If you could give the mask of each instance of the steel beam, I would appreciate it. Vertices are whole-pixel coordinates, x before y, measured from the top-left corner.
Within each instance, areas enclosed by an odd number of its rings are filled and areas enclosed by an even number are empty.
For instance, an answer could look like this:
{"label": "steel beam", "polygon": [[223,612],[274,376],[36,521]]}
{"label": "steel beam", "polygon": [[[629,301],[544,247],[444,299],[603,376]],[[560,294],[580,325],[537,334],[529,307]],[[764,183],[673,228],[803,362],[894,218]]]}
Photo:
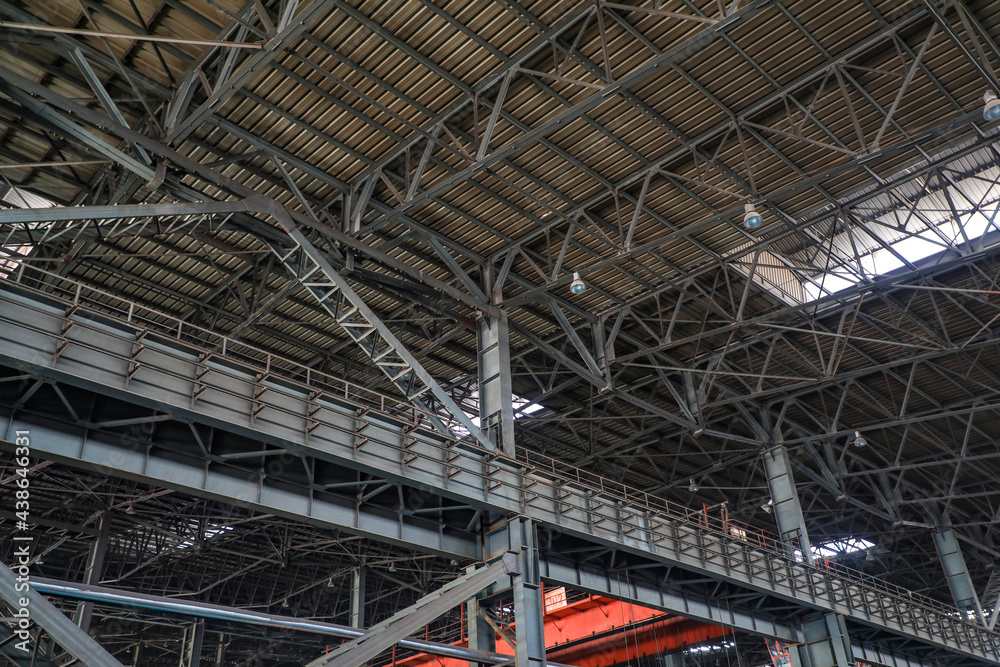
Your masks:
{"label": "steel beam", "polygon": [[343,644],[336,649],[309,663],[306,667],[359,667],[382,652],[451,609],[463,603],[480,591],[488,587],[504,576],[517,575],[520,571],[518,554],[508,553],[496,562],[463,575],[378,624],[368,629],[363,635]]}
{"label": "steel beam", "polygon": [[[953,608],[841,567],[819,568],[790,559],[780,546],[740,539],[721,526],[705,528],[683,508],[539,455],[520,452],[517,460],[393,425],[394,417],[369,417],[364,446],[356,446],[357,417],[296,380],[269,379],[264,395],[254,393],[259,371],[243,370],[229,361],[205,361],[196,350],[143,333],[143,365],[130,376],[130,361],[138,327],[111,325],[47,303],[0,290],[0,346],[3,362],[30,372],[255,438],[285,449],[299,449],[404,485],[419,486],[472,507],[522,515],[590,543],[621,550],[657,563],[673,565],[819,611],[840,613],[855,621],[963,655],[1000,664],[1000,636],[955,615]],[[214,466],[199,461],[195,449],[181,474],[174,456],[165,467],[154,451],[131,451],[88,434],[84,428],[62,434],[51,428],[35,447],[42,453],[57,446],[63,459],[99,463],[117,474],[142,475],[172,487],[203,487],[205,479],[230,496],[249,493],[249,505],[264,508],[276,503],[282,511],[300,515],[316,509],[283,487],[273,487],[254,476],[236,486]],[[432,538],[398,516],[355,515],[355,505],[329,512],[333,525],[426,549],[430,543],[443,550],[465,547],[468,543],[446,534]],[[35,420],[33,428],[46,428]]]}
{"label": "steel beam", "polygon": [[217,201],[158,203],[127,205],[56,207],[40,209],[0,209],[0,226],[19,223],[36,223],[67,221],[83,221],[204,215],[220,215],[250,211],[245,201]]}
{"label": "steel beam", "polygon": [[788,646],[792,667],[855,667],[852,647],[843,618],[840,614],[826,614],[804,622],[801,629],[802,638],[799,643]]}
{"label": "steel beam", "polygon": [[794,552],[798,549],[808,563],[812,564],[814,559],[805,521],[794,480],[787,450],[784,445],[778,445],[762,452],[768,485],[771,495],[771,507],[775,517],[780,537],[785,546],[790,557],[794,557]]}
{"label": "steel beam", "polygon": [[[263,48],[255,52],[232,73],[225,81],[220,83],[204,102],[196,109],[178,122],[166,140],[168,144],[178,145],[199,127],[210,116],[222,109],[226,103],[230,99],[255,77],[270,66],[271,62],[287,48],[318,20],[327,17],[336,4],[331,0],[313,0],[309,5],[292,18],[274,35],[269,38]],[[182,104],[175,102],[176,115],[180,118],[183,114]]]}
{"label": "steel beam", "polygon": [[[34,586],[39,592],[71,599],[84,600],[100,604],[141,608],[172,613],[195,618],[263,626],[303,632],[344,639],[354,639],[364,635],[365,629],[336,624],[299,617],[275,615],[251,610],[234,608],[194,601],[150,595],[92,585],[87,585],[48,579],[34,579]],[[438,656],[469,660],[477,664],[499,664],[509,660],[509,656],[490,652],[477,651],[454,645],[416,639],[404,639],[399,642],[400,647]]]}
{"label": "steel beam", "polygon": [[974,586],[960,546],[953,529],[947,528],[933,534],[935,549],[942,565],[947,582],[957,608],[965,613],[973,614],[980,623],[986,624],[984,612]]}
{"label": "steel beam", "polygon": [[[333,267],[326,258],[292,223],[279,209],[269,211],[276,216],[290,238],[303,253],[299,254],[275,249],[281,261],[287,265],[324,309],[330,314],[356,344],[360,346],[406,398],[426,414],[431,414],[424,402],[425,394],[429,394],[445,408],[450,418],[462,426],[484,448],[493,449],[494,445],[451,396],[430,374],[372,309]],[[432,420],[440,431],[447,434],[450,430],[438,420]]]}
{"label": "steel beam", "polygon": [[367,568],[363,566],[352,569],[350,607],[350,626],[357,628],[365,628],[366,585],[367,575]]}
{"label": "steel beam", "polygon": [[487,437],[495,447],[509,457],[515,457],[514,433],[513,392],[511,379],[510,347],[507,314],[502,312],[499,317],[483,316],[477,322],[477,342],[480,424]]}
{"label": "steel beam", "polygon": [[[56,642],[77,660],[88,667],[124,667],[117,660],[84,631],[77,626],[30,585],[31,578],[27,564],[31,558],[19,559],[17,574],[4,564],[0,564],[0,596],[10,607],[16,619],[25,618],[25,623],[18,622],[18,630],[24,630],[24,636],[18,635],[18,641],[28,640],[28,631],[34,624],[42,629]],[[30,542],[18,542],[17,545],[30,545]]]}

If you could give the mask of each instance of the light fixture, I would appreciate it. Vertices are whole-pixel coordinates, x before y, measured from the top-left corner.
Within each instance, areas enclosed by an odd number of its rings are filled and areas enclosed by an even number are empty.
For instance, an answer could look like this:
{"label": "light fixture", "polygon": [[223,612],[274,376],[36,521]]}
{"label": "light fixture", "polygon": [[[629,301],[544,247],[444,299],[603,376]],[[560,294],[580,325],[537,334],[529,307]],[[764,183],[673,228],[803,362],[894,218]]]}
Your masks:
{"label": "light fixture", "polygon": [[987,91],[984,95],[984,107],[983,111],[984,117],[987,121],[992,121],[1000,119],[1000,100],[993,91]]}
{"label": "light fixture", "polygon": [[130,504],[125,506],[124,510],[127,515],[133,515],[135,512],[133,505]]}
{"label": "light fixture", "polygon": [[762,218],[760,214],[756,212],[754,205],[751,202],[745,205],[744,227],[749,230],[755,229],[761,226],[762,222]]}
{"label": "light fixture", "polygon": [[771,514],[774,504],[773,499],[768,499],[767,502],[761,505],[761,509],[767,513]]}
{"label": "light fixture", "polygon": [[459,565],[459,562],[455,559],[451,559],[450,564],[453,567],[455,567]]}
{"label": "light fixture", "polygon": [[573,272],[573,280],[570,285],[570,289],[571,293],[576,294],[582,294],[586,289],[586,285],[584,281],[580,278],[580,274],[577,272]]}
{"label": "light fixture", "polygon": [[284,599],[281,606],[283,607],[281,608],[288,608],[290,605],[288,599]]}
{"label": "light fixture", "polygon": [[865,437],[861,435],[859,431],[855,431],[855,436],[852,442],[853,447],[861,448],[867,446],[867,441]]}
{"label": "light fixture", "polygon": [[397,568],[396,568],[395,564],[390,564],[388,570],[390,573],[394,573],[397,572]]}
{"label": "light fixture", "polygon": [[688,487],[689,492],[694,493],[698,492],[700,487],[698,485],[695,481],[694,478],[691,478],[689,488]]}

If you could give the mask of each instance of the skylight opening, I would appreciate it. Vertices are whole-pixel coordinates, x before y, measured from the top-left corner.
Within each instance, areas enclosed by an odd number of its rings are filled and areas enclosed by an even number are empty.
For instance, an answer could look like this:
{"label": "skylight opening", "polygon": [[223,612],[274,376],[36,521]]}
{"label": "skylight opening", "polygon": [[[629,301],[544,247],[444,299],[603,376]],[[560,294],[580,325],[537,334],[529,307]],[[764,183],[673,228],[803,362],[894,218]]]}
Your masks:
{"label": "skylight opening", "polygon": [[[19,208],[50,208],[57,207],[55,203],[41,196],[17,187],[10,187],[0,182],[0,208],[8,207]],[[29,256],[34,246],[30,244],[2,244],[0,254],[0,279],[7,279],[22,264],[18,256]],[[34,228],[47,223],[28,223],[27,227]],[[24,224],[17,227],[23,229]]]}
{"label": "skylight opening", "polygon": [[[514,414],[515,421],[544,409],[543,405],[535,403],[514,394],[512,398]],[[469,431],[460,425],[456,424],[451,427],[452,432],[459,437],[463,437],[468,435]],[[475,426],[479,427],[481,423],[478,414],[473,414],[467,411],[463,410]],[[470,396],[478,405],[479,393],[478,388]]]}
{"label": "skylight opening", "polygon": [[909,236],[860,256],[855,262],[855,271],[830,271],[813,278],[816,282],[807,280],[802,283],[808,302],[829,294],[834,294],[854,286],[865,279],[873,279],[914,264],[945,251],[979,240],[987,232],[1000,231],[995,210],[989,218],[978,211],[963,216],[959,221],[949,220]]}
{"label": "skylight opening", "polygon": [[[847,555],[867,551],[875,547],[875,543],[865,539],[852,537],[840,540],[836,540],[818,545],[812,546],[812,551],[814,558],[833,559]],[[794,550],[794,559],[802,563],[803,560],[801,550]]]}
{"label": "skylight opening", "polygon": [[[979,249],[986,236],[992,244],[1000,235],[1000,169],[995,166],[991,148],[984,148],[955,160],[931,175],[909,180],[914,170],[924,168],[925,164],[915,165],[886,179],[900,182],[890,191],[876,191],[874,187],[869,198],[851,203],[851,217],[833,220],[829,216],[838,215],[833,204],[804,218],[814,221],[803,225],[801,235],[781,239],[767,246],[759,247],[757,241],[748,241],[726,253],[730,266],[788,306],[805,304],[940,257],[947,251],[962,252]],[[797,250],[788,250],[788,243],[801,243]],[[816,225],[816,215],[827,221]]]}
{"label": "skylight opening", "polygon": [[200,542],[205,542],[220,535],[224,534],[233,530],[234,526],[229,526],[214,524],[205,530],[201,540],[197,540],[193,538],[185,540],[177,544],[177,549],[187,549],[196,545]]}

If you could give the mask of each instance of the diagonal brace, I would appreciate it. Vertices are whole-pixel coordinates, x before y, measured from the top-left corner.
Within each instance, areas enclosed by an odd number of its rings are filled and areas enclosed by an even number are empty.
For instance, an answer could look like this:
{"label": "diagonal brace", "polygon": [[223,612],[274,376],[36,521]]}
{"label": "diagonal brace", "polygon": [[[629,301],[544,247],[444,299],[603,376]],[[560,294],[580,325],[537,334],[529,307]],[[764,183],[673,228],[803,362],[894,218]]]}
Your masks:
{"label": "diagonal brace", "polygon": [[450,609],[462,603],[480,591],[490,586],[505,576],[520,573],[519,555],[507,551],[500,559],[489,565],[466,574],[450,582],[440,589],[422,598],[409,607],[398,612],[388,619],[370,628],[364,635],[342,645],[335,650],[309,663],[306,667],[359,667]]}

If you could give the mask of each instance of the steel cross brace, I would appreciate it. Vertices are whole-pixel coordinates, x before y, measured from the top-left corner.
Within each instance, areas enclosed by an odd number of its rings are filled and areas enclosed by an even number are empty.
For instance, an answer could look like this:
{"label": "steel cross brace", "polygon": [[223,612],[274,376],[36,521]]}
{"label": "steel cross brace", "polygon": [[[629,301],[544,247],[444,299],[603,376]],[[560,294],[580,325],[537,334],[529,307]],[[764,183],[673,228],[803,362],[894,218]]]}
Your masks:
{"label": "steel cross brace", "polygon": [[358,667],[428,623],[450,609],[464,602],[480,591],[495,583],[502,577],[520,572],[519,556],[515,553],[507,552],[496,562],[463,575],[371,628],[364,635],[342,645],[335,650],[309,663],[306,667]]}
{"label": "steel cross brace", "polygon": [[[430,411],[420,398],[429,393],[445,407],[451,416],[458,422],[485,448],[492,450],[496,448],[486,435],[432,376],[335,269],[324,256],[296,227],[283,208],[249,198],[248,203],[259,205],[276,219],[298,248],[288,251],[272,248],[281,260],[299,279],[323,308],[327,310],[353,341],[365,350],[373,362],[409,400],[426,412]],[[447,425],[435,419],[435,428],[448,434]]]}
{"label": "steel cross brace", "polygon": [[[0,565],[0,595],[17,615],[18,609],[27,609],[29,622],[45,630],[47,634],[82,664],[88,667],[124,667],[117,660],[84,631],[78,627],[58,609],[50,603],[39,593],[35,591],[21,579],[6,565]],[[30,541],[18,544],[31,545]]]}

